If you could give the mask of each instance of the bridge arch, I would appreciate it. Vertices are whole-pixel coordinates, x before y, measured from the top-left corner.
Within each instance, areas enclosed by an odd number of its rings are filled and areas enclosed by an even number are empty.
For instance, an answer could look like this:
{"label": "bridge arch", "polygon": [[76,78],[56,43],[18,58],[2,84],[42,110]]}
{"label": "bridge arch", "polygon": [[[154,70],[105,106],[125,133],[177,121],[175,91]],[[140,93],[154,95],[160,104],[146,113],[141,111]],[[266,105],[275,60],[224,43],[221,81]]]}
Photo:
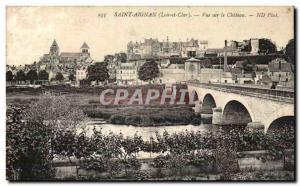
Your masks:
{"label": "bridge arch", "polygon": [[251,116],[251,112],[250,109],[248,109],[246,105],[240,102],[235,100],[230,100],[225,106],[223,112],[223,124],[231,124],[246,125],[250,122],[254,121],[253,120]]}
{"label": "bridge arch", "polygon": [[271,123],[267,129],[266,128],[267,133],[272,132],[279,132],[283,129],[288,130],[295,129],[295,116],[283,116],[281,117],[280,117],[276,119]]}
{"label": "bridge arch", "polygon": [[199,98],[198,92],[197,91],[193,89],[193,91],[192,89],[190,93],[189,91],[188,97],[189,95],[188,99],[190,104],[193,103],[194,105],[196,101],[197,103],[200,99]]}
{"label": "bridge arch", "polygon": [[205,95],[202,102],[202,112],[200,113],[212,114],[212,109],[216,107],[216,102],[213,96],[209,93]]}

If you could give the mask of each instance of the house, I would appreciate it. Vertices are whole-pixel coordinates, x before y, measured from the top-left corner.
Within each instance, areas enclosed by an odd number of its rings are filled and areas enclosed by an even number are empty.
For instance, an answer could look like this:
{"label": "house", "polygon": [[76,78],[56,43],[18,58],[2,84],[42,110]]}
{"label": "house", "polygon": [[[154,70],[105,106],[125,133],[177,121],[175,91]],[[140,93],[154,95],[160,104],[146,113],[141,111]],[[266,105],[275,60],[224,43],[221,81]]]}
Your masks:
{"label": "house", "polygon": [[234,83],[238,83],[238,74],[242,74],[243,70],[242,72],[242,69],[238,68],[230,68],[230,71],[232,75],[232,80],[233,78]]}
{"label": "house", "polygon": [[266,74],[265,73],[262,77],[261,82],[262,85],[266,85],[271,86],[272,85],[272,81],[270,77]]}
{"label": "house", "polygon": [[256,71],[255,74],[254,80],[255,84],[262,84],[262,80],[264,75],[267,75],[267,72],[261,71]]}
{"label": "house", "polygon": [[183,64],[169,64],[168,66],[164,66],[160,68],[160,76],[161,77],[157,78],[158,83],[163,84],[172,84],[179,83],[185,79],[185,65]]}
{"label": "house", "polygon": [[76,70],[76,82],[78,83],[82,80],[86,79],[87,77],[87,67],[85,66],[80,66],[82,67],[78,67]]}
{"label": "house", "polygon": [[230,72],[223,72],[221,79],[221,83],[235,83],[235,81],[233,79],[232,73]]}
{"label": "house", "polygon": [[237,74],[237,82],[240,84],[253,84],[254,82],[253,74],[251,73],[244,73],[240,74]]}
{"label": "house", "polygon": [[293,69],[293,65],[285,60],[281,58],[278,58],[271,61],[268,66],[268,76],[271,78],[272,82],[282,85],[285,85],[289,83],[289,81],[293,81],[294,77]]}
{"label": "house", "polygon": [[136,63],[131,62],[129,63],[121,63],[116,71],[116,79],[117,83],[126,84],[136,84],[138,79],[138,76]]}

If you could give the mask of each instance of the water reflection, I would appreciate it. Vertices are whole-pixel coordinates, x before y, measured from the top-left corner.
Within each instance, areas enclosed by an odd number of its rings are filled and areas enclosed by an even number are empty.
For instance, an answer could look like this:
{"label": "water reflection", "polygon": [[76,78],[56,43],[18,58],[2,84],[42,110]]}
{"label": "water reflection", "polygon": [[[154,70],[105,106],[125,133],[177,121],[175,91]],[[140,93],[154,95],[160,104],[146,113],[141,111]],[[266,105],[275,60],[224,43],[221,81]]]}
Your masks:
{"label": "water reflection", "polygon": [[190,125],[167,126],[147,127],[140,127],[129,125],[104,124],[95,124],[93,125],[86,125],[85,128],[88,136],[92,135],[94,126],[98,130],[102,129],[100,130],[104,133],[102,134],[108,134],[111,132],[115,134],[117,134],[122,133],[126,138],[126,136],[133,137],[135,133],[136,133],[141,136],[142,136],[143,140],[149,140],[151,136],[152,137],[156,137],[156,130],[159,134],[163,134],[164,131],[166,131],[170,134],[183,132],[187,131],[191,131],[204,133],[212,129],[212,125],[210,124],[202,124],[198,126]]}

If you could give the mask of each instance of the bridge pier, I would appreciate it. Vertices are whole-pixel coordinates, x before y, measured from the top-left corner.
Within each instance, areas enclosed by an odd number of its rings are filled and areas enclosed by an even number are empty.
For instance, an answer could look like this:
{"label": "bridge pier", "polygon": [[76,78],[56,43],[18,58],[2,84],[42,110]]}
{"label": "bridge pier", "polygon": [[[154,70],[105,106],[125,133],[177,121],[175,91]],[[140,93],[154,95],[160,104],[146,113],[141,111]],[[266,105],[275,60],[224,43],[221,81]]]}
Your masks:
{"label": "bridge pier", "polygon": [[205,124],[212,124],[212,120],[213,114],[201,113],[201,119],[204,125]]}
{"label": "bridge pier", "polygon": [[263,124],[260,122],[252,122],[248,123],[246,128],[250,131],[255,131],[256,130],[263,131],[264,133],[264,128],[265,128]]}
{"label": "bridge pier", "polygon": [[194,112],[197,113],[201,113],[201,111],[202,105],[200,101],[195,101],[195,106],[193,108]]}
{"label": "bridge pier", "polygon": [[222,123],[222,108],[220,107],[215,107],[217,108],[213,108],[212,111],[213,111],[212,118],[212,124],[214,124],[221,125]]}

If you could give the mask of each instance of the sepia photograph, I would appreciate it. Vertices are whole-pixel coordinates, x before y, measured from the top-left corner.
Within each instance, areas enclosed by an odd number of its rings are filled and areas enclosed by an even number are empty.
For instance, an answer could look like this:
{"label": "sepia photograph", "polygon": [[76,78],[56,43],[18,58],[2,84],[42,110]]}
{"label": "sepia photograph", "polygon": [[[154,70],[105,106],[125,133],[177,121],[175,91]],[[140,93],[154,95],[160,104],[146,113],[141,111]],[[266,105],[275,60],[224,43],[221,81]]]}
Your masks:
{"label": "sepia photograph", "polygon": [[11,182],[37,181],[54,182],[95,182],[136,181],[155,182],[160,181],[233,182],[237,181],[250,182],[296,182],[296,176],[296,88],[295,25],[296,11],[294,6],[5,6],[6,28],[6,77],[6,105],[2,105],[6,112],[6,148],[6,181]]}

